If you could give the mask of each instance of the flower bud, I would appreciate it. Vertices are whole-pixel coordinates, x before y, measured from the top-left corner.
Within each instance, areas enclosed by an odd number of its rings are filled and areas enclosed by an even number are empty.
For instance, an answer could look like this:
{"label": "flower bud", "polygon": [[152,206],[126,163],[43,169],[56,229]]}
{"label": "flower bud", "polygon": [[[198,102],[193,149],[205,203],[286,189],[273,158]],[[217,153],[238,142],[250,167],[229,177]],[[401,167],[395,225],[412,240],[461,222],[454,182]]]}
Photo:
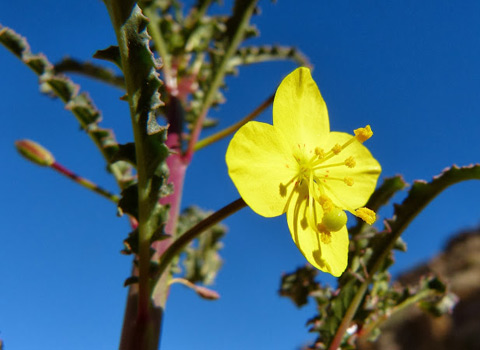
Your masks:
{"label": "flower bud", "polygon": [[201,297],[208,300],[216,300],[220,298],[220,296],[217,292],[207,288],[199,286],[195,286],[195,292]]}
{"label": "flower bud", "polygon": [[23,156],[28,160],[38,165],[43,166],[51,166],[55,161],[53,155],[47,150],[36,142],[29,140],[20,140],[15,142],[15,145],[19,153]]}

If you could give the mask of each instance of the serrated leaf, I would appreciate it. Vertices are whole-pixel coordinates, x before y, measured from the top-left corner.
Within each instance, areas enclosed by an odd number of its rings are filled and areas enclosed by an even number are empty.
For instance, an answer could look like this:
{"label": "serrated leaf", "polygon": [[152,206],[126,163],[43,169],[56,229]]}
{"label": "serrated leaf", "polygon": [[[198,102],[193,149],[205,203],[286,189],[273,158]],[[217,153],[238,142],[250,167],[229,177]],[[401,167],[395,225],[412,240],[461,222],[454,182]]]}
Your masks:
{"label": "serrated leaf", "polygon": [[[125,76],[128,69],[127,86],[127,92],[129,96],[130,106],[134,114],[132,117],[144,133],[151,135],[164,130],[156,121],[155,110],[164,103],[160,100],[159,89],[162,83],[159,78],[157,70],[161,64],[154,58],[149,45],[150,38],[146,30],[148,22],[147,18],[143,15],[140,9],[134,2],[130,2],[114,7],[111,1],[105,1],[110,12],[115,11],[120,11],[115,18],[116,22],[114,26],[118,26],[117,38],[121,47],[120,54],[122,62],[122,68]],[[113,11],[112,6],[117,10]]]}
{"label": "serrated leaf", "polygon": [[116,75],[112,70],[107,68],[96,65],[90,62],[83,62],[67,57],[62,60],[54,65],[54,69],[57,74],[60,73],[71,72],[81,74],[90,77],[121,89],[125,89],[125,84],[123,76]]}
{"label": "serrated leaf", "polygon": [[240,65],[246,65],[250,64],[280,60],[291,60],[295,62],[300,66],[309,66],[311,65],[306,56],[297,49],[293,47],[277,46],[279,45],[268,46],[257,46],[243,47],[238,49],[234,56],[229,60],[227,68],[228,71],[233,71],[234,68]]}
{"label": "serrated leaf", "polygon": [[118,46],[109,46],[108,48],[96,51],[93,56],[94,58],[99,59],[105,60],[113,63],[122,70],[122,63],[121,58],[120,51]]}
{"label": "serrated leaf", "polygon": [[[32,54],[26,39],[21,36],[9,28],[0,26],[0,43],[15,54],[18,58],[36,73],[40,78],[41,86],[48,87],[48,92],[58,97],[65,103],[67,108],[73,113],[79,123],[81,128],[87,132],[104,156],[108,163],[110,156],[107,149],[110,146],[117,143],[112,131],[100,128],[98,124],[101,120],[101,114],[87,94],[83,93],[79,93],[80,87],[67,77],[56,73],[53,66],[43,54]],[[119,183],[126,181],[130,175],[131,169],[124,166],[120,168],[110,163],[109,167]]]}
{"label": "serrated leaf", "polygon": [[118,206],[122,213],[128,214],[132,216],[138,220],[138,184],[136,183],[123,189],[121,193],[121,197],[118,203]]}
{"label": "serrated leaf", "polygon": [[136,161],[135,144],[133,143],[129,143],[125,144],[118,144],[113,154],[112,155],[111,162],[113,163],[119,161],[125,161],[133,165],[134,166],[136,166]]}
{"label": "serrated leaf", "polygon": [[421,181],[415,181],[401,205],[395,205],[394,215],[392,219],[388,220],[388,232],[381,237],[378,237],[378,241],[368,269],[370,271],[372,265],[378,260],[381,255],[388,253],[395,243],[396,240],[408,225],[428,203],[444,190],[453,184],[468,180],[480,180],[480,165],[470,165],[472,166],[461,167],[453,166],[444,170],[440,175],[434,177],[431,182]]}

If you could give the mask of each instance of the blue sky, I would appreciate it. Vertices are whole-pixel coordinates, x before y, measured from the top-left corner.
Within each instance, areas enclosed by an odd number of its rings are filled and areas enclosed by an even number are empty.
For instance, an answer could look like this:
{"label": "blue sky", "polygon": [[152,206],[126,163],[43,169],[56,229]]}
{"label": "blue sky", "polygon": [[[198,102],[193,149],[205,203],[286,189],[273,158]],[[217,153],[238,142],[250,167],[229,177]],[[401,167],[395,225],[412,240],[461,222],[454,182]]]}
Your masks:
{"label": "blue sky", "polygon": [[[383,166],[381,178],[401,173],[409,183],[416,179],[429,179],[452,164],[466,165],[480,161],[478,138],[480,127],[480,3],[476,1],[280,1],[261,1],[262,14],[252,19],[262,33],[252,44],[274,43],[297,46],[308,56],[315,67],[313,75],[328,106],[332,130],[348,132],[370,123],[375,133],[367,146]],[[0,47],[0,102],[4,133],[0,141],[0,155],[4,165],[0,177],[3,186],[0,214],[2,225],[0,236],[0,337],[9,349],[115,349],[118,345],[126,293],[122,285],[130,270],[130,259],[120,254],[123,239],[129,230],[126,220],[115,216],[115,206],[47,169],[37,167],[19,158],[13,146],[14,141],[23,138],[36,140],[51,150],[60,163],[111,190],[115,190],[115,184],[105,171],[102,159],[63,104],[39,94],[36,75],[4,49]],[[276,295],[281,276],[306,262],[291,240],[284,217],[265,219],[247,208],[225,222],[229,227],[223,252],[225,263],[214,286],[222,298],[214,302],[204,301],[182,286],[173,285],[167,309],[161,349],[293,349],[312,339],[304,324],[315,312],[313,304],[298,311],[288,300]],[[98,0],[68,2],[27,0],[4,5],[0,14],[0,22],[27,37],[34,52],[42,51],[54,62],[67,55],[88,60],[96,50],[114,44],[114,35],[103,3]],[[451,188],[437,198],[404,233],[409,252],[397,255],[394,274],[427,260],[439,251],[453,232],[480,225],[480,182],[467,182]],[[197,204],[207,209],[217,209],[237,198],[238,193],[228,177],[224,157],[228,139],[197,153],[187,174],[183,206]],[[239,76],[230,78],[226,104],[212,112],[225,126],[244,116],[271,94],[282,78],[295,68],[292,63],[273,63],[241,68]],[[127,105],[119,100],[121,91],[78,77],[73,78],[89,92],[104,115],[103,127],[113,128],[121,143],[132,139]],[[259,118],[271,123],[270,110]],[[334,283],[326,274],[320,274],[321,281]],[[382,219],[391,215],[391,209],[380,213]]]}

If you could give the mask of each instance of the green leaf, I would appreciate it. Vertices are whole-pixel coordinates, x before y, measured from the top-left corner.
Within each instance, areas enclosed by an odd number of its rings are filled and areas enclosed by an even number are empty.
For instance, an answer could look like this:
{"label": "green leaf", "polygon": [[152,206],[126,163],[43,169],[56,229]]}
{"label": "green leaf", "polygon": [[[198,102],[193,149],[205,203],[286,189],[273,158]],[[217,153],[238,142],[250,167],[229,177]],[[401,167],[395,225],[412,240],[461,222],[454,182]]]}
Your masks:
{"label": "green leaf", "polygon": [[306,305],[308,301],[308,298],[312,292],[319,289],[319,283],[314,280],[318,273],[318,270],[309,265],[297,269],[295,272],[282,275],[279,293],[282,296],[290,298],[293,303],[298,307]]}
{"label": "green leaf", "polygon": [[119,161],[125,161],[133,165],[134,166],[136,166],[136,161],[135,144],[133,143],[128,143],[126,144],[118,144],[116,148],[112,153],[111,163],[112,162],[113,163]]}
{"label": "green leaf", "polygon": [[118,207],[122,214],[126,214],[130,215],[138,220],[138,185],[139,184],[135,183],[123,189],[121,193],[121,197],[118,203]]}
{"label": "green leaf", "polygon": [[293,47],[287,47],[275,45],[271,46],[265,46],[256,47],[258,46],[243,47],[238,49],[234,56],[229,61],[227,70],[233,72],[234,72],[234,68],[240,65],[246,65],[250,64],[280,60],[291,60],[295,62],[300,66],[309,66],[311,65],[307,58],[297,49]]}
{"label": "green leaf", "polygon": [[97,59],[100,59],[108,61],[113,63],[122,70],[122,63],[121,59],[120,50],[118,46],[110,46],[107,48],[102,50],[98,50],[94,53],[93,57]]}
{"label": "green leaf", "polygon": [[116,75],[113,70],[103,67],[94,64],[90,62],[83,62],[70,58],[64,58],[63,60],[55,64],[54,69],[57,74],[62,73],[71,72],[81,74],[85,76],[90,77],[121,89],[125,89],[125,85],[123,76]]}

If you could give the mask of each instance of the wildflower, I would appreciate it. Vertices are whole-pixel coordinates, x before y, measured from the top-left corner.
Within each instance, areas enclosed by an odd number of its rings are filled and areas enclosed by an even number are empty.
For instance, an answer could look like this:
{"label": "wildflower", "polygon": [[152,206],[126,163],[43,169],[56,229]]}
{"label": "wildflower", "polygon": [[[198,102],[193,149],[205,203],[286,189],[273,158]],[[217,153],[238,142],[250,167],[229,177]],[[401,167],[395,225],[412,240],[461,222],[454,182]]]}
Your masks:
{"label": "wildflower", "polygon": [[340,132],[331,132],[326,105],[307,68],[298,68],[284,79],[277,90],[273,106],[273,125],[252,121],[241,127],[231,141],[226,154],[226,158],[229,174],[243,199],[257,213],[265,217],[272,217],[287,213],[287,221],[292,238],[301,252],[312,265],[335,276],[341,275],[347,266],[349,242],[346,210],[372,225],[375,220],[375,213],[364,206],[375,188],[381,169],[380,165],[362,143],[374,134],[369,126],[355,130],[353,135]]}

